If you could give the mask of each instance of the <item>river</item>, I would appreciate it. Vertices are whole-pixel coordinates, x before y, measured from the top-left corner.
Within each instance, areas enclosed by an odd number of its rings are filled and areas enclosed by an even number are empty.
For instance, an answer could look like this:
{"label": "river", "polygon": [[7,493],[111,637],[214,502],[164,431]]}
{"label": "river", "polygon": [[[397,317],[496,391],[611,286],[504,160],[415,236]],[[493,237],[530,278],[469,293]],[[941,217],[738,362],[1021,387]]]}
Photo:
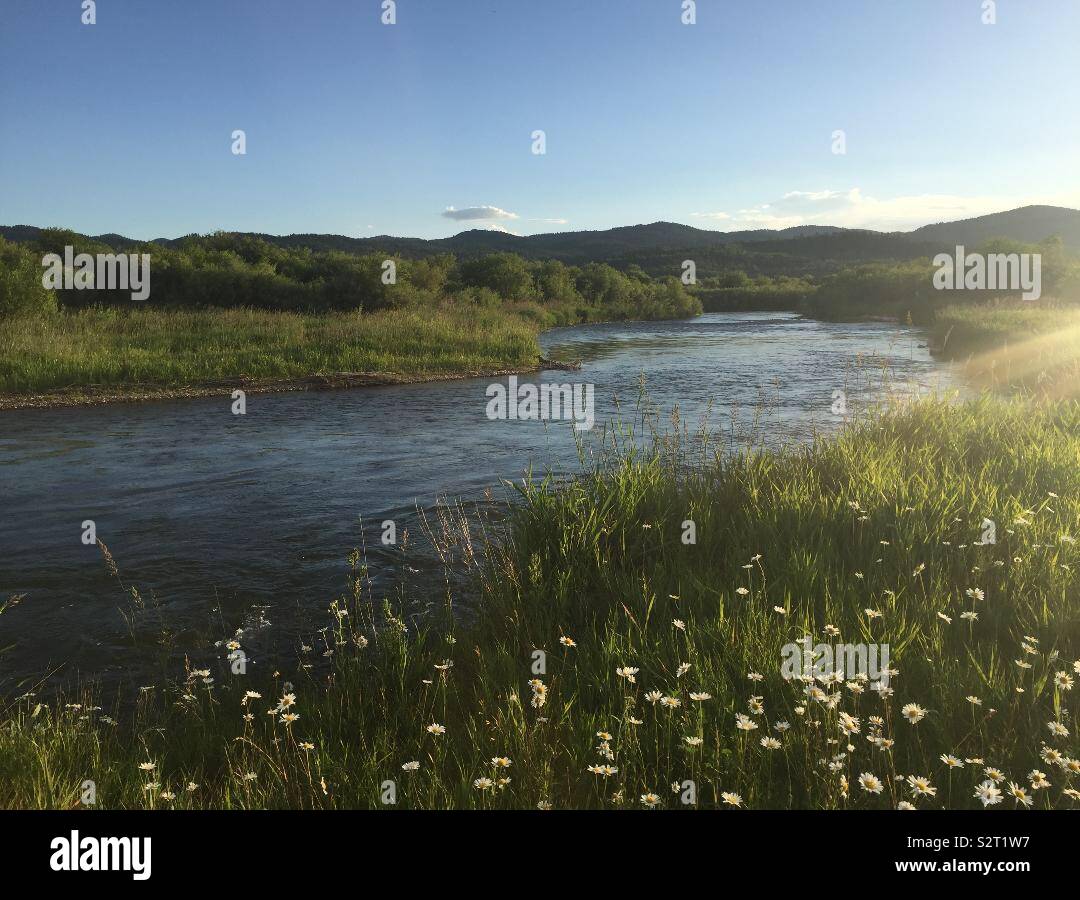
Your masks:
{"label": "river", "polygon": [[[438,497],[482,500],[486,489],[505,500],[504,479],[519,479],[528,467],[566,475],[580,467],[573,432],[567,423],[488,420],[487,378],[339,391],[248,396],[246,415],[233,415],[229,397],[0,412],[0,596],[25,595],[0,618],[0,696],[18,693],[47,671],[53,683],[84,677],[138,683],[155,675],[145,640],[133,640],[121,611],[128,603],[96,547],[82,543],[83,521],[91,520],[119,566],[122,579],[157,604],[179,650],[206,653],[210,636],[227,637],[237,626],[247,628],[245,645],[258,647],[258,664],[272,663],[325,623],[327,605],[346,586],[346,555],[365,538],[375,574],[394,557],[379,546],[381,521],[419,533],[418,509],[430,509]],[[838,389],[853,409],[881,395],[885,367],[892,390],[949,388],[954,380],[950,370],[932,359],[919,330],[885,323],[824,323],[784,313],[707,314],[694,320],[578,326],[548,331],[541,340],[545,356],[583,361],[581,371],[522,375],[523,382],[585,382],[595,385],[597,429],[619,407],[632,412],[642,378],[662,422],[677,403],[682,423],[693,430],[708,409],[710,428],[730,436],[733,414],[746,427],[764,403],[763,435],[766,444],[800,441],[838,426],[843,417],[833,413]],[[412,564],[424,569],[423,553]]]}

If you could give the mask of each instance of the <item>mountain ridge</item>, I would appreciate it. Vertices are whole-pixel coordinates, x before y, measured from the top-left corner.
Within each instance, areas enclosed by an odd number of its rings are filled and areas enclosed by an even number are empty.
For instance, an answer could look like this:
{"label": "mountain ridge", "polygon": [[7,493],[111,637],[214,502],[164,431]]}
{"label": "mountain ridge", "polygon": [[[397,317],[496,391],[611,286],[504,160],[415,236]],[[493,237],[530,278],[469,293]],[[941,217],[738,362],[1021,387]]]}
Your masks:
{"label": "mountain ridge", "polygon": [[[237,236],[257,238],[285,248],[305,247],[314,250],[338,250],[357,254],[380,252],[415,258],[450,252],[467,257],[502,251],[517,253],[529,259],[556,259],[573,265],[598,260],[629,266],[637,256],[659,260],[666,266],[681,252],[714,251],[722,256],[746,254],[781,254],[797,257],[850,261],[878,259],[908,259],[932,254],[957,244],[974,245],[996,237],[1033,244],[1058,235],[1067,249],[1080,253],[1080,210],[1046,205],[1031,205],[952,222],[931,223],[909,232],[892,232],[824,225],[806,225],[774,230],[718,231],[664,221],[593,230],[554,232],[523,236],[487,229],[469,229],[446,238],[428,239],[382,235],[361,238],[335,234],[298,233],[279,236],[255,232],[225,232]],[[150,242],[175,248],[196,235],[140,241],[114,233],[81,237],[122,249]],[[43,230],[35,225],[0,226],[0,236],[18,243],[37,240]]]}

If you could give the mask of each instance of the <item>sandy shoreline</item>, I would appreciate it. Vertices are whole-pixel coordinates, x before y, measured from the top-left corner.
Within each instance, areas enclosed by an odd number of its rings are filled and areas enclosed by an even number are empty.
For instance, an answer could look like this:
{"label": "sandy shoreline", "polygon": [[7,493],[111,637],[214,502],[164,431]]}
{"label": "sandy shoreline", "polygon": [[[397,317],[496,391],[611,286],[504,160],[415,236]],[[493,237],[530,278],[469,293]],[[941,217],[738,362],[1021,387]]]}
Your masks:
{"label": "sandy shoreline", "polygon": [[525,367],[443,373],[404,374],[392,373],[338,373],[290,378],[250,378],[243,376],[178,386],[168,386],[148,384],[102,385],[82,385],[35,393],[16,394],[0,392],[0,410],[37,409],[162,400],[185,399],[219,396],[231,398],[232,392],[239,389],[249,394],[258,394],[333,390],[445,381],[485,377],[494,378],[547,370],[577,370],[581,365],[541,359],[537,365]]}

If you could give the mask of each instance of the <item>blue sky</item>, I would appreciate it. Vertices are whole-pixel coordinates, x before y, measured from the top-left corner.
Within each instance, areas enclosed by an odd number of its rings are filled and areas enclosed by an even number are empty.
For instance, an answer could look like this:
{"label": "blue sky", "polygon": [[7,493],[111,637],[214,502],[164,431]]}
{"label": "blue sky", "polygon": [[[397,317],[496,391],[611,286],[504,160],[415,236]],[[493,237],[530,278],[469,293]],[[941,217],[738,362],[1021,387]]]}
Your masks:
{"label": "blue sky", "polygon": [[[379,0],[97,0],[97,25],[81,24],[81,0],[0,0],[0,224],[59,225],[90,233],[117,232],[144,239],[215,230],[445,236],[470,227],[497,227],[523,234],[667,220],[722,230],[818,223],[899,230],[1036,202],[1080,206],[1080,3],[1069,0],[997,0],[997,24],[984,25],[981,0],[697,0],[697,25],[682,25],[681,0],[397,0],[397,25],[381,25]],[[230,152],[235,129],[247,132],[247,155]],[[546,132],[547,153],[533,154],[531,134]],[[833,131],[846,134],[846,154],[832,153]]]}

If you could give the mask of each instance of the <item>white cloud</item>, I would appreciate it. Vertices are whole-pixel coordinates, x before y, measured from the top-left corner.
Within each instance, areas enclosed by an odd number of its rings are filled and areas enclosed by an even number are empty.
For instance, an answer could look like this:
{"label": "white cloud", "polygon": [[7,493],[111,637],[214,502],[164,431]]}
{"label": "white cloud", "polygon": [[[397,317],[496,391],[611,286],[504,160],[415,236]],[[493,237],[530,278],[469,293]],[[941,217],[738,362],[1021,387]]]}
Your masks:
{"label": "white cloud", "polygon": [[475,221],[509,219],[516,219],[520,217],[516,214],[493,206],[484,205],[457,209],[451,206],[444,210],[441,216],[459,221]]}
{"label": "white cloud", "polygon": [[[850,228],[863,228],[884,231],[908,231],[927,224],[968,218],[1006,210],[1034,203],[1055,201],[999,196],[967,196],[936,194],[901,196],[884,199],[865,196],[858,187],[848,190],[790,191],[778,200],[734,212],[692,213],[694,217],[723,221],[732,226],[732,230],[764,229],[779,229],[804,225],[832,225]],[[1063,201],[1058,197],[1056,204],[1061,205]]]}
{"label": "white cloud", "polygon": [[479,226],[479,230],[484,230],[493,231],[515,236],[521,236],[517,233],[499,224],[488,224],[486,225]]}

